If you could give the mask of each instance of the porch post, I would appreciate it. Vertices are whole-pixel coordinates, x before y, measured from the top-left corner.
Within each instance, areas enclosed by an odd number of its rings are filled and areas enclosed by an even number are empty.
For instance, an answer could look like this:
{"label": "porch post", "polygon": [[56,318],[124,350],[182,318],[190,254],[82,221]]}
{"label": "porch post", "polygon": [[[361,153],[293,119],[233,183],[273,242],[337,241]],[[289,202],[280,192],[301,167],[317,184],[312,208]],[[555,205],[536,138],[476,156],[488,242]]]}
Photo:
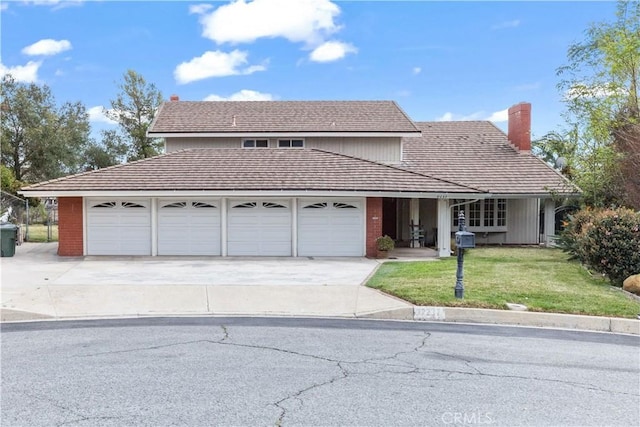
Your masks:
{"label": "porch post", "polygon": [[555,201],[550,198],[544,200],[544,242],[547,247],[551,247],[554,242],[553,236],[555,235]]}
{"label": "porch post", "polygon": [[417,226],[418,225],[420,221],[419,210],[419,202],[420,200],[415,198],[411,198],[413,199],[410,199],[410,219],[413,223],[413,224]]}
{"label": "porch post", "polygon": [[451,212],[449,206],[449,199],[438,199],[437,202],[438,242],[438,257],[449,257],[451,254],[450,244],[451,234]]}

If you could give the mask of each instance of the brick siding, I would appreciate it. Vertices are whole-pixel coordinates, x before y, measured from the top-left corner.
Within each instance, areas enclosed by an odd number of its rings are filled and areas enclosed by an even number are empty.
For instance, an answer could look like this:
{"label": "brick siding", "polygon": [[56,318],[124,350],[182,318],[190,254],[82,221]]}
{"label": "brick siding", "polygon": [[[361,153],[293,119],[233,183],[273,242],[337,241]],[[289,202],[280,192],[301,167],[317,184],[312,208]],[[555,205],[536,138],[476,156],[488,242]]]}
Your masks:
{"label": "brick siding", "polygon": [[59,238],[58,249],[58,255],[63,256],[83,256],[83,197],[60,197],[58,200],[58,234]]}
{"label": "brick siding", "polygon": [[366,256],[374,259],[377,255],[376,239],[382,235],[383,207],[382,198],[378,197],[373,198],[367,198],[366,203]]}

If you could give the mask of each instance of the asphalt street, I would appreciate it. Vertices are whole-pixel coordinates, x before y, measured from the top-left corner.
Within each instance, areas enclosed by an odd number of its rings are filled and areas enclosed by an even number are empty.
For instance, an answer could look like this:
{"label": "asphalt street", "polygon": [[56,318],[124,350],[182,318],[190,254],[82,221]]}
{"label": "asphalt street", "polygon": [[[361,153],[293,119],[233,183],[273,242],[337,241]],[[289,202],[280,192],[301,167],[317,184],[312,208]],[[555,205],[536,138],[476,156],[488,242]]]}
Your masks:
{"label": "asphalt street", "polygon": [[266,425],[383,426],[490,425],[503,426],[640,426],[640,338],[636,336],[516,327],[413,322],[331,319],[207,317],[14,323],[1,325],[2,361],[1,426],[262,426]]}

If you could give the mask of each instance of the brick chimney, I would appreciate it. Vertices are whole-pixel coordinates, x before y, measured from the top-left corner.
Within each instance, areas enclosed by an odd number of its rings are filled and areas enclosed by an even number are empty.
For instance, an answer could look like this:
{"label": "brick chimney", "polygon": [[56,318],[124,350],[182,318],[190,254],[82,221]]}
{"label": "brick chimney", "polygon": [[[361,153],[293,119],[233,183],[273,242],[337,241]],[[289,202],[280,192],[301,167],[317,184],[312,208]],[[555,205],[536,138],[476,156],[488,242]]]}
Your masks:
{"label": "brick chimney", "polygon": [[508,109],[508,140],[520,151],[531,151],[531,104],[529,103],[522,102],[513,106]]}
{"label": "brick chimney", "polygon": [[170,96],[170,101],[179,101],[179,96],[175,94],[174,94]]}

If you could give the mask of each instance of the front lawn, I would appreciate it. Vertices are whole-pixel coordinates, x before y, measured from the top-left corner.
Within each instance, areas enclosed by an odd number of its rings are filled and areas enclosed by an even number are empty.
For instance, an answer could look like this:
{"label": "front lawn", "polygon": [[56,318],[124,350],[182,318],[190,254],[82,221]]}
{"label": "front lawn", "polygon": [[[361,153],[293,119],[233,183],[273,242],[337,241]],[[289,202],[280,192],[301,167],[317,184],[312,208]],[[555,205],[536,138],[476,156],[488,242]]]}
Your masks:
{"label": "front lawn", "polygon": [[506,302],[526,305],[530,311],[536,311],[636,318],[640,310],[640,304],[618,290],[612,288],[606,280],[593,276],[577,262],[568,260],[568,255],[557,249],[510,247],[485,247],[465,251],[464,261],[464,299],[458,301],[454,296],[457,262],[456,256],[435,261],[415,262],[387,262],[381,265],[374,276],[368,281],[367,285],[406,300],[417,305],[470,307],[481,308],[506,309]]}

